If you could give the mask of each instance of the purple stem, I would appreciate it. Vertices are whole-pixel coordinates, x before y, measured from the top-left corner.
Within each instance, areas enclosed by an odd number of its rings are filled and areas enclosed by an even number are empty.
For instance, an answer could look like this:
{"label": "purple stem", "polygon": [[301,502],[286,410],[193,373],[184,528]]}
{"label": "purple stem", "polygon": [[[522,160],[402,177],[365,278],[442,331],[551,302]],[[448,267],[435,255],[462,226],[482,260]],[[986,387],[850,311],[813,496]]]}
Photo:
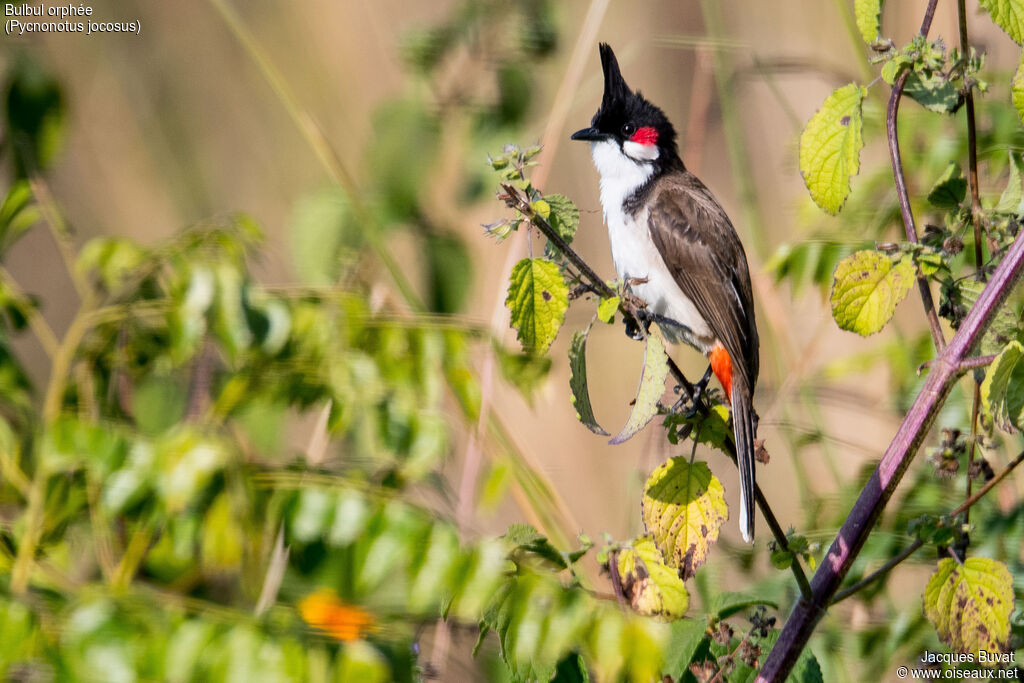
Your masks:
{"label": "purple stem", "polygon": [[874,472],[864,488],[811,582],[812,598],[799,600],[757,678],[760,683],[785,680],[838,589],[927,433],[957,377],[961,364],[981,338],[993,316],[1006,298],[1024,268],[1024,237],[1018,237],[958,331],[933,364],[932,371]]}

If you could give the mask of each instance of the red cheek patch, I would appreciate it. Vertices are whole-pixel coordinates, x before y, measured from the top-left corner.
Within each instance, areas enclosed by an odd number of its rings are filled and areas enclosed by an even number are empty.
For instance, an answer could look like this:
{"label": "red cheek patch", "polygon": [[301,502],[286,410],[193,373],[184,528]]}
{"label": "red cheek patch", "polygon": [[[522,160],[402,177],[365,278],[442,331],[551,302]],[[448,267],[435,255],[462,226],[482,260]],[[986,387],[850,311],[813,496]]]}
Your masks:
{"label": "red cheek patch", "polygon": [[644,145],[653,145],[657,143],[658,139],[658,132],[654,127],[646,126],[638,129],[630,138],[631,141]]}

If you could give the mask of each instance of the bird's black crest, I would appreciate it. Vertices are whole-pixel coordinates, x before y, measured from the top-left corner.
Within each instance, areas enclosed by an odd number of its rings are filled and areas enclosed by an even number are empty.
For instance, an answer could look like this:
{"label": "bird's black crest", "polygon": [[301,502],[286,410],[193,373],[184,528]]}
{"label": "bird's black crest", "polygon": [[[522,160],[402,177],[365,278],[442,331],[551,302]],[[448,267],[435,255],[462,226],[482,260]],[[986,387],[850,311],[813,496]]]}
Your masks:
{"label": "bird's black crest", "polygon": [[615,134],[619,132],[624,123],[630,123],[637,127],[654,126],[659,132],[658,146],[676,155],[676,132],[663,111],[640,94],[631,90],[622,76],[617,59],[611,47],[605,43],[600,43],[599,48],[604,76],[604,91],[601,105],[592,120],[592,126],[603,132]]}

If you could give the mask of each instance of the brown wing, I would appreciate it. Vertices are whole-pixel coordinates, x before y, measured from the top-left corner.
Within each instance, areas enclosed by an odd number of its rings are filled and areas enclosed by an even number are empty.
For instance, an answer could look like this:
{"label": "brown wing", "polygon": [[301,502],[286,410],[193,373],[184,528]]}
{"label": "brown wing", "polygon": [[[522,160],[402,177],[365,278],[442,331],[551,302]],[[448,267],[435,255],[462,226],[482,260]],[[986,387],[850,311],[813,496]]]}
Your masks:
{"label": "brown wing", "polygon": [[738,372],[752,394],[759,370],[759,342],[755,323],[752,290],[747,262],[742,245],[735,230],[724,211],[701,181],[687,171],[662,182],[650,202],[649,225],[651,237],[682,292],[689,297],[733,360],[734,370]]}

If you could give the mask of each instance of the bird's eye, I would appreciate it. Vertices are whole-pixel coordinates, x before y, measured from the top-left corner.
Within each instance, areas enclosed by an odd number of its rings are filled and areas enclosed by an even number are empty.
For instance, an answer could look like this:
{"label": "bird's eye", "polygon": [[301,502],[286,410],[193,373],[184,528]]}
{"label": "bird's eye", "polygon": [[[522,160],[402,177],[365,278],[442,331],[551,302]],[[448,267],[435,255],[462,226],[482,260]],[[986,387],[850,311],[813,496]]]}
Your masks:
{"label": "bird's eye", "polygon": [[623,137],[629,138],[635,132],[636,128],[632,124],[626,123],[628,124],[624,124],[621,130]]}

